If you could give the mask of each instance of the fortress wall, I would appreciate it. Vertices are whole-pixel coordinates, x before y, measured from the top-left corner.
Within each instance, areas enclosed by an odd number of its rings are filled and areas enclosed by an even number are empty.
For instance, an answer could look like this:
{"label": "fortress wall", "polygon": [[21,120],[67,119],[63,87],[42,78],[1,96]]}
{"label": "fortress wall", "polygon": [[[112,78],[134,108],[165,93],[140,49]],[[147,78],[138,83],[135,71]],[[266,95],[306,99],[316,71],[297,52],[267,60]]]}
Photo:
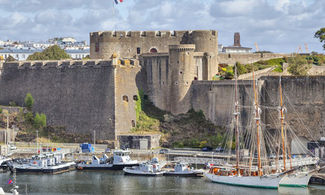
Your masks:
{"label": "fortress wall", "polygon": [[147,88],[146,86],[145,94],[147,94],[155,106],[163,110],[167,110],[168,104],[167,97],[168,99],[168,86],[171,81],[169,80],[168,75],[170,70],[169,61],[169,57],[167,54],[163,55],[164,54],[160,54],[158,55],[150,55],[142,56],[141,64],[142,68],[146,71],[146,82]]}
{"label": "fortress wall", "polygon": [[[315,137],[319,139],[321,136],[325,136],[325,76],[316,76],[298,77],[287,76],[281,77],[281,81],[283,90],[283,98],[284,104],[287,109],[287,113],[285,115],[285,119],[291,128],[300,136],[310,139],[313,136],[305,129],[309,129]],[[263,99],[262,100],[262,104],[268,107],[279,107],[279,77],[273,76],[271,77],[261,77],[261,79],[265,81],[261,91]],[[265,110],[263,113],[263,120],[269,129],[273,129],[277,125],[279,125],[279,113],[275,110]]]}
{"label": "fortress wall", "polygon": [[[191,100],[192,108],[197,111],[202,110],[205,116],[216,125],[229,128],[230,124],[234,117],[233,113],[234,111],[234,105],[235,99],[234,97],[235,81],[231,80],[225,80],[221,81],[193,81],[192,88],[192,95]],[[238,97],[239,105],[251,106],[254,97],[250,94],[253,94],[252,89],[252,82],[247,80],[238,80]],[[240,115],[241,123],[245,126],[248,120],[252,115],[252,109],[242,109]]]}
{"label": "fortress wall", "polygon": [[[204,30],[200,31],[131,31],[127,32],[123,31],[114,31],[96,32],[90,33],[90,57],[93,59],[107,59],[111,57],[113,53],[117,53],[120,57],[127,58],[132,58],[140,54],[149,53],[151,48],[156,48],[158,53],[167,53],[169,49],[168,46],[170,45],[185,44],[198,44],[198,49],[206,52],[210,52],[210,50],[217,53],[217,31],[211,30]],[[137,48],[140,48],[140,53],[137,53]]]}
{"label": "fortress wall", "polygon": [[218,63],[221,64],[226,64],[233,65],[237,62],[239,62],[242,64],[248,64],[256,62],[262,60],[267,60],[275,58],[280,58],[284,57],[289,56],[289,54],[285,54],[269,53],[254,53],[244,54],[240,54],[230,53],[232,54],[224,53],[219,53],[218,56]]}
{"label": "fortress wall", "polygon": [[[118,54],[119,56],[128,58],[133,57],[137,55],[137,48],[140,48],[140,54],[145,53],[149,53],[151,48],[156,48],[158,52],[163,53],[168,51],[168,45],[175,44],[179,44],[185,31],[176,31],[174,35],[169,31],[160,32],[160,37],[158,32],[152,31],[142,31],[144,32],[137,31],[133,32],[115,31],[107,31],[103,32],[96,32],[90,34],[90,56],[92,59],[101,58],[106,59],[111,57],[114,52]],[[96,43],[99,48],[98,52],[96,52]]]}
{"label": "fortress wall", "polygon": [[4,69],[0,78],[0,104],[7,105],[10,101],[14,101],[19,105],[23,105],[26,94],[30,92],[35,100],[33,111],[38,112],[42,112],[47,115],[48,125],[66,126],[68,131],[76,133],[92,134],[95,129],[97,139],[114,139],[114,122],[108,122],[109,117],[114,119],[114,68],[109,61],[63,61],[61,62],[34,62],[12,63],[4,64]]}
{"label": "fortress wall", "polygon": [[[298,136],[309,138],[310,140],[313,135],[316,140],[325,135],[325,76],[293,77],[282,77],[283,96],[284,104],[287,109],[286,118],[288,125],[294,130]],[[206,117],[216,125],[228,128],[233,118],[234,102],[234,80],[224,81],[194,81],[191,90],[191,105],[193,109],[197,111],[202,110]],[[279,128],[279,114],[278,110],[279,104],[279,92],[278,88],[279,82],[279,77],[273,76],[261,77],[258,82],[260,95],[259,99],[262,111],[261,119],[267,129],[271,131]],[[248,122],[252,120],[253,112],[252,104],[254,97],[252,89],[252,80],[238,80],[240,100],[239,98],[239,105],[245,106],[245,109],[241,109],[241,122],[245,127]],[[312,136],[306,129],[308,128]]]}
{"label": "fortress wall", "polygon": [[[141,66],[140,68],[138,61],[131,61],[132,64],[127,64],[119,66],[116,66],[115,71],[115,122],[116,134],[122,134],[129,133],[130,129],[136,125],[136,113],[135,108],[138,95],[138,89],[136,81],[136,76],[140,70]],[[125,98],[126,95],[127,101]]]}

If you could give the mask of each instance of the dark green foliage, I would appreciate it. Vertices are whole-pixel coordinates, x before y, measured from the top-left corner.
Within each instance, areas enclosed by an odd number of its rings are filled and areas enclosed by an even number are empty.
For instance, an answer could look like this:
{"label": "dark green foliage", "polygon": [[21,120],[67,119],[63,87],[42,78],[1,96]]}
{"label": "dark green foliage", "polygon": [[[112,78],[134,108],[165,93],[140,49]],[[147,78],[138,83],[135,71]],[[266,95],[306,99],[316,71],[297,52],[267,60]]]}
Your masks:
{"label": "dark green foliage", "polygon": [[31,94],[32,93],[27,93],[25,99],[24,100],[25,106],[26,106],[28,110],[32,110],[32,108],[34,103],[34,99]]}
{"label": "dark green foliage", "polygon": [[32,55],[31,55],[26,59],[29,60],[57,60],[70,59],[70,56],[62,49],[59,46],[55,45],[54,45],[49,47],[42,52],[36,52]]}
{"label": "dark green foliage", "polygon": [[6,58],[5,62],[10,62],[17,61],[15,58],[10,55]]}
{"label": "dark green foliage", "polygon": [[321,43],[324,43],[323,46],[324,50],[325,50],[325,28],[322,28],[316,32],[314,36],[314,37],[319,39]]}
{"label": "dark green foliage", "polygon": [[236,62],[237,72],[238,76],[244,74],[246,74],[248,71],[245,65],[242,64],[238,62]]}
{"label": "dark green foliage", "polygon": [[37,113],[36,114],[34,118],[34,126],[37,130],[38,129],[42,128],[46,126],[46,115],[42,113],[41,114]]}
{"label": "dark green foliage", "polygon": [[2,113],[3,109],[1,107],[0,110],[0,115]]}
{"label": "dark green foliage", "polygon": [[307,75],[308,71],[311,67],[311,64],[308,64],[308,63],[305,56],[294,56],[296,57],[289,58],[288,61],[289,64],[288,71],[290,73],[293,75],[298,76],[303,76]]}

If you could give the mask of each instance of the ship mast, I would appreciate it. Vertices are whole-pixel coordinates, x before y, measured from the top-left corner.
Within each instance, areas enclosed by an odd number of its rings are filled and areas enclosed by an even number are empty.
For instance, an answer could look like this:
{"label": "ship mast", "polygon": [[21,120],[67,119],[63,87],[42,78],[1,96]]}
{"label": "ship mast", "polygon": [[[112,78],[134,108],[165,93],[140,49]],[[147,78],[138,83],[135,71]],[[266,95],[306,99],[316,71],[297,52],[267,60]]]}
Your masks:
{"label": "ship mast", "polygon": [[283,105],[282,94],[281,79],[281,75],[280,77],[279,84],[280,101],[280,113],[281,129],[282,146],[283,163],[284,167],[284,171],[286,171],[286,155],[285,144],[284,127],[284,115],[283,111],[284,111]]}
{"label": "ship mast", "polygon": [[257,140],[257,144],[258,162],[258,176],[262,176],[261,165],[261,160],[260,153],[261,155],[260,140],[260,113],[258,105],[258,99],[256,89],[256,83],[254,75],[254,69],[253,71],[253,80],[254,84],[253,86],[255,102],[255,112],[256,128]]}
{"label": "ship mast", "polygon": [[235,63],[235,110],[234,114],[236,122],[236,140],[236,169],[238,177],[240,175],[239,166],[239,148],[240,150],[239,141],[239,114],[238,91],[237,92],[238,88],[237,73],[237,67]]}

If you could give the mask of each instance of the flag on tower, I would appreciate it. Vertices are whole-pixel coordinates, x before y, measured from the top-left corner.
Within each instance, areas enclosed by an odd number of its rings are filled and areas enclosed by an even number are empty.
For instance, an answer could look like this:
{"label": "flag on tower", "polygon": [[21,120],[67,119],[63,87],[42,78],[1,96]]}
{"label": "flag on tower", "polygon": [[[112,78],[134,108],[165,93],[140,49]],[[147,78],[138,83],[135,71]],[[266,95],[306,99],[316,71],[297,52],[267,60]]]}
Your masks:
{"label": "flag on tower", "polygon": [[121,3],[124,1],[122,0],[114,0],[116,5],[117,4],[120,2]]}

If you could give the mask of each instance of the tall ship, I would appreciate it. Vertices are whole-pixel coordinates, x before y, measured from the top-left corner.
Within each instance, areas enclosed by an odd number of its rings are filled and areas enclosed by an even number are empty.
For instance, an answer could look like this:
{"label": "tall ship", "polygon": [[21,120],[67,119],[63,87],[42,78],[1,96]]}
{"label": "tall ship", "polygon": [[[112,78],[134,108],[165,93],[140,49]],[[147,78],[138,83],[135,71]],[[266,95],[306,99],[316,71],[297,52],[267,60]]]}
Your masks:
{"label": "tall ship", "polygon": [[[219,166],[213,166],[205,176],[213,182],[224,184],[248,187],[263,188],[271,188],[276,189],[280,186],[302,187],[306,187],[313,172],[317,170],[313,168],[309,169],[308,166],[315,166],[319,160],[312,158],[301,159],[303,164],[296,163],[297,165],[293,166],[294,159],[291,156],[290,148],[287,143],[287,132],[285,128],[284,115],[286,110],[283,104],[282,98],[281,77],[279,82],[280,104],[278,108],[280,115],[280,119],[281,129],[277,136],[262,130],[261,117],[261,112],[258,95],[256,88],[256,82],[253,71],[253,84],[254,100],[253,117],[255,121],[251,127],[251,129],[240,130],[239,120],[241,107],[238,102],[238,90],[237,71],[235,65],[234,114],[234,119],[232,123],[234,128],[227,131],[231,141],[225,141],[231,145],[232,145],[232,140],[235,140],[236,163],[231,165]],[[239,153],[244,150],[249,154],[245,157]],[[282,167],[280,161],[281,157],[283,162]],[[275,152],[275,158],[271,158]],[[288,158],[290,166],[288,168]],[[282,157],[280,156],[280,152],[282,152]]]}
{"label": "tall ship", "polygon": [[109,158],[105,153],[101,159],[94,155],[93,154],[92,159],[90,162],[84,161],[78,164],[77,165],[77,169],[80,170],[85,170],[89,169],[98,170],[123,170],[124,167],[130,167],[135,166],[139,164],[137,160],[132,160],[130,157],[130,151],[128,150],[115,150],[113,153],[113,157]]}

